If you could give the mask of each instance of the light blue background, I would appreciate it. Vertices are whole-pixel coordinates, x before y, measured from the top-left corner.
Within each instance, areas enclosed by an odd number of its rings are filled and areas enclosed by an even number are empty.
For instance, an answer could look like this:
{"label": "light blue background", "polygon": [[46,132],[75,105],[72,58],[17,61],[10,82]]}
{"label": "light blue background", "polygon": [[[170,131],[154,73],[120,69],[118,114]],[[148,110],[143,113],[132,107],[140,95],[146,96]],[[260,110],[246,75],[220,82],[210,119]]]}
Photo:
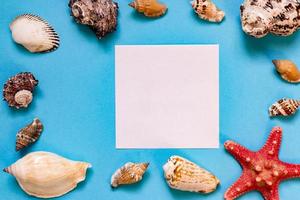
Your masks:
{"label": "light blue background", "polygon": [[[136,200],[140,199],[155,200],[182,200],[203,199],[212,200],[223,199],[224,192],[240,175],[241,169],[237,162],[224,150],[223,143],[228,139],[232,139],[256,151],[264,144],[269,132],[274,125],[282,125],[284,132],[283,143],[280,155],[281,159],[288,162],[300,163],[300,140],[299,136],[300,120],[299,114],[288,119],[269,119],[267,112],[268,106],[281,97],[299,98],[300,92],[299,86],[289,84],[281,80],[274,70],[271,60],[283,58],[291,59],[300,65],[299,50],[300,43],[299,32],[288,38],[271,36],[261,39],[250,38],[242,32],[239,17],[239,8],[241,1],[227,1],[215,0],[217,5],[226,12],[226,19],[219,25],[202,21],[194,14],[188,1],[172,0],[163,0],[169,7],[168,13],[160,19],[148,19],[137,13],[128,6],[129,0],[119,1],[120,13],[118,20],[119,24],[116,32],[101,40],[97,39],[94,34],[88,27],[76,24],[70,15],[67,0],[32,0],[28,1],[16,0],[2,0],[0,10],[0,80],[1,86],[10,77],[21,71],[32,71],[40,82],[33,102],[27,110],[16,110],[9,108],[5,102],[0,103],[0,168],[6,167],[29,152],[40,150],[50,151],[72,159],[91,162],[94,166],[88,173],[87,180],[79,185],[77,189],[60,198],[73,200],[92,199]],[[220,148],[209,150],[115,150],[114,105],[114,47],[118,44],[220,44]],[[164,180],[161,166],[174,153],[188,158],[216,174],[221,179],[221,185],[213,194],[205,195],[170,190]],[[32,54],[12,41],[8,25],[16,16],[24,13],[30,13],[40,15],[55,27],[60,36],[61,45],[57,51],[45,54]],[[149,161],[151,164],[148,172],[141,183],[112,190],[109,185],[111,173],[127,161]],[[16,132],[36,116],[41,119],[45,127],[43,134],[37,143],[21,152],[14,152]],[[0,173],[0,189],[1,199],[11,200],[30,199],[19,187],[13,177],[5,173]],[[284,200],[297,198],[300,190],[300,180],[291,180],[280,185],[280,197]],[[254,192],[240,198],[244,200],[263,199]]]}

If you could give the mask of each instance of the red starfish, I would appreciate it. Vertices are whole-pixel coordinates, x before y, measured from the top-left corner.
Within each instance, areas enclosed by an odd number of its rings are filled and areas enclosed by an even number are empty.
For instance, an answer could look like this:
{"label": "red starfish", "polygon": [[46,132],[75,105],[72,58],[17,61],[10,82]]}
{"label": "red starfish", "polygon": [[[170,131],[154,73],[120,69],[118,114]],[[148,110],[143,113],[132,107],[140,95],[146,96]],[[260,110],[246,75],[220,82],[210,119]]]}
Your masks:
{"label": "red starfish", "polygon": [[241,176],[226,192],[224,196],[225,200],[233,200],[242,195],[250,191],[255,190],[259,191],[261,193],[265,200],[279,200],[278,185],[279,187],[280,182],[287,179],[300,177],[300,165],[286,163],[279,160],[278,156],[280,148],[282,135],[282,130],[279,126],[272,129],[272,130],[268,139],[263,148],[256,152],[251,151],[240,145],[232,141],[227,141],[224,145],[227,151],[231,153],[240,164],[243,168],[243,172]]}

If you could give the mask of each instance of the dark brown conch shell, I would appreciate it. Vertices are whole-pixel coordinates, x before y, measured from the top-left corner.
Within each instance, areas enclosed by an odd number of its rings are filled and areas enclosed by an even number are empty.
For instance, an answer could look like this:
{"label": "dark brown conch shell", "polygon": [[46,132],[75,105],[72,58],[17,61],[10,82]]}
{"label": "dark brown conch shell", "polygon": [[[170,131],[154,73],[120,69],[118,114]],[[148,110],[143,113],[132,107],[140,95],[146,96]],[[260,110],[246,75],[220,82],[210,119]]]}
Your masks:
{"label": "dark brown conch shell", "polygon": [[32,123],[23,128],[17,133],[16,146],[16,151],[18,151],[24,148],[37,141],[39,138],[43,130],[43,125],[39,119],[37,118],[35,118]]}
{"label": "dark brown conch shell", "polygon": [[38,84],[38,80],[36,80],[34,76],[29,72],[24,72],[16,75],[12,77],[4,84],[3,95],[5,101],[7,101],[7,102],[10,107],[14,107],[18,109],[22,107],[25,108],[30,104],[33,98],[33,93],[34,89]]}
{"label": "dark brown conch shell", "polygon": [[71,9],[71,16],[73,16],[77,23],[78,23],[90,26],[91,28],[99,39],[104,37],[107,34],[116,30],[117,24],[118,8],[118,4],[110,0],[70,0],[69,5]]}

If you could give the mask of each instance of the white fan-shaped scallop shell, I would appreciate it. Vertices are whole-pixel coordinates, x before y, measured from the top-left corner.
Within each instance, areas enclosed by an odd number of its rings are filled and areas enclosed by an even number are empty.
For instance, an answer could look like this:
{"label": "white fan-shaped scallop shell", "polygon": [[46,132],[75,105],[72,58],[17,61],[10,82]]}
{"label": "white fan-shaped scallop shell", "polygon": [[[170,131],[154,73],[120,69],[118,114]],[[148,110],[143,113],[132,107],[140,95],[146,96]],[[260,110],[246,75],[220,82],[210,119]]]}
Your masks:
{"label": "white fan-shaped scallop shell", "polygon": [[4,171],[13,175],[17,180],[21,188],[28,194],[36,197],[45,198],[49,198],[61,196],[67,193],[75,188],[79,182],[85,180],[86,173],[87,169],[91,167],[90,163],[69,160],[55,154],[47,152],[35,152],[28,154],[7,168],[4,169]]}
{"label": "white fan-shaped scallop shell", "polygon": [[12,36],[15,42],[22,45],[31,52],[47,52],[55,50],[59,47],[59,37],[51,25],[40,17],[35,15],[29,14],[24,14],[16,17],[10,25],[10,29],[12,33]]}
{"label": "white fan-shaped scallop shell", "polygon": [[171,188],[179,190],[192,192],[209,193],[214,191],[220,182],[216,176],[188,160],[179,156],[171,156],[167,162],[163,167],[165,177],[168,184]]}

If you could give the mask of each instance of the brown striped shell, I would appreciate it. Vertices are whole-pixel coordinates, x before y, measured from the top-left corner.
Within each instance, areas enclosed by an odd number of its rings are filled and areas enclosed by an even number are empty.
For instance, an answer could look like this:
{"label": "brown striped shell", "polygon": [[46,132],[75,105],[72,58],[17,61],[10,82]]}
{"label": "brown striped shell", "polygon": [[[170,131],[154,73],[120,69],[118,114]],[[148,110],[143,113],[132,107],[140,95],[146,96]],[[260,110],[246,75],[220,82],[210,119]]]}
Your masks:
{"label": "brown striped shell", "polygon": [[156,0],[135,0],[128,5],[133,8],[139,12],[144,14],[145,16],[150,17],[159,17],[165,14],[167,10],[167,6],[166,5],[161,3]]}
{"label": "brown striped shell", "polygon": [[215,191],[220,182],[218,178],[211,173],[192,162],[186,159],[179,156],[171,156],[167,162],[163,167],[164,173],[165,178],[168,184],[171,188],[183,191],[195,192],[204,193],[210,193]]}
{"label": "brown striped shell", "polygon": [[38,80],[36,80],[34,76],[29,72],[22,72],[12,77],[4,84],[3,95],[5,101],[7,101],[7,102],[10,107],[14,107],[18,109],[21,108],[25,108],[31,103],[33,96],[32,96],[34,89],[38,84]]}
{"label": "brown striped shell", "polygon": [[39,119],[37,118],[35,118],[32,123],[23,128],[17,133],[16,146],[16,151],[18,151],[24,148],[37,141],[39,138],[43,130],[43,125]]}
{"label": "brown striped shell", "polygon": [[110,0],[70,0],[69,5],[71,9],[71,14],[74,18],[77,23],[87,25],[95,32],[96,36],[100,39],[106,36],[107,34],[115,31],[117,26],[118,8],[118,4]]}
{"label": "brown striped shell", "polygon": [[143,176],[147,169],[149,165],[149,163],[136,163],[128,162],[114,173],[111,178],[111,186],[113,187],[117,187],[121,185],[124,185],[136,183],[142,180]]}
{"label": "brown striped shell", "polygon": [[191,3],[194,10],[198,15],[200,18],[211,22],[221,22],[223,19],[225,15],[224,11],[223,11],[216,7],[216,5],[210,0],[193,0]]}
{"label": "brown striped shell", "polygon": [[46,21],[40,17],[35,15],[29,14],[24,14],[15,18],[10,25],[10,29],[12,33],[12,36],[15,42],[22,45],[31,52],[48,52],[56,50],[59,46],[60,39],[58,35],[51,25]]}
{"label": "brown striped shell", "polygon": [[270,117],[279,116],[287,116],[294,115],[299,107],[300,105],[300,101],[298,100],[284,98],[279,100],[278,101],[271,105],[269,109],[269,113]]}
{"label": "brown striped shell", "polygon": [[274,64],[277,71],[281,76],[282,78],[283,79],[291,83],[299,83],[300,81],[300,72],[297,67],[292,61],[288,60],[272,60],[273,64]]}

